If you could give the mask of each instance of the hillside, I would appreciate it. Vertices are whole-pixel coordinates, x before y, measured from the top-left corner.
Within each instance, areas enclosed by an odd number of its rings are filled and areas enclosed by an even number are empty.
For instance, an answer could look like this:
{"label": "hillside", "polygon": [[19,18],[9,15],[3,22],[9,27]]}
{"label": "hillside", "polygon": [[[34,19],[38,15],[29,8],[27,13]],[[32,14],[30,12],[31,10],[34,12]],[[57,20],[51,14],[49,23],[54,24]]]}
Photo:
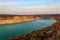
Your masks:
{"label": "hillside", "polygon": [[29,33],[17,36],[6,39],[9,40],[46,40],[44,39],[49,40],[60,40],[60,15],[38,15],[34,16],[37,17],[37,16],[41,18],[53,18],[57,20],[57,22],[51,26],[48,27],[41,30],[37,30]]}
{"label": "hillside", "polygon": [[11,24],[24,22],[29,22],[37,19],[33,16],[25,16],[13,15],[0,15],[0,25],[7,24]]}

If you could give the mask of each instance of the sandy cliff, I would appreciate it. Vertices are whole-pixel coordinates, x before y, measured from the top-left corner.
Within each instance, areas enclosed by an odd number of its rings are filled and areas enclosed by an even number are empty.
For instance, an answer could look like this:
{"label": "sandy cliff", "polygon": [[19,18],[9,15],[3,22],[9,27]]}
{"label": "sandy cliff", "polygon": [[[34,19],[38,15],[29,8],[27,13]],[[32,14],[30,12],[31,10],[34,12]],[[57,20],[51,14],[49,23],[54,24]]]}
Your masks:
{"label": "sandy cliff", "polygon": [[10,17],[12,18],[8,17],[4,19],[3,17],[0,17],[0,24],[9,24],[22,22],[26,22],[35,20],[36,18],[32,16],[13,16],[15,17]]}

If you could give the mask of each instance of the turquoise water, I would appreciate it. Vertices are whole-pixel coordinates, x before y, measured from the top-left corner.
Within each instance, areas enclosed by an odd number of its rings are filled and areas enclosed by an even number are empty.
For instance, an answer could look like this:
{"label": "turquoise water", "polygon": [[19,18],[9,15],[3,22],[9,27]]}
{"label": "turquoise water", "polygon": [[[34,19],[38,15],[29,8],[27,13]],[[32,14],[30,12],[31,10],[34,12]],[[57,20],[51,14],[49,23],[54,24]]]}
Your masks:
{"label": "turquoise water", "polygon": [[4,40],[11,37],[23,34],[34,31],[35,30],[37,30],[42,29],[51,25],[55,23],[57,21],[55,20],[38,20],[31,22],[27,22],[15,24],[8,25],[2,26],[0,26],[0,40]]}

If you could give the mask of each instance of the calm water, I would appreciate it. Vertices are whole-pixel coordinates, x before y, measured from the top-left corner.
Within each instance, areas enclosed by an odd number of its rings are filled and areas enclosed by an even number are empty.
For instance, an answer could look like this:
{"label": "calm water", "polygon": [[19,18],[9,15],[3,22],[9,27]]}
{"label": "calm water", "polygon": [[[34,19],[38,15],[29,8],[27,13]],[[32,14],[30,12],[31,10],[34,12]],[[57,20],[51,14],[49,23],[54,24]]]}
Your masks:
{"label": "calm water", "polygon": [[31,22],[27,22],[16,24],[7,25],[3,26],[0,27],[0,40],[4,40],[10,37],[11,37],[23,34],[36,30],[42,29],[51,25],[55,23],[57,21],[55,20],[38,20]]}

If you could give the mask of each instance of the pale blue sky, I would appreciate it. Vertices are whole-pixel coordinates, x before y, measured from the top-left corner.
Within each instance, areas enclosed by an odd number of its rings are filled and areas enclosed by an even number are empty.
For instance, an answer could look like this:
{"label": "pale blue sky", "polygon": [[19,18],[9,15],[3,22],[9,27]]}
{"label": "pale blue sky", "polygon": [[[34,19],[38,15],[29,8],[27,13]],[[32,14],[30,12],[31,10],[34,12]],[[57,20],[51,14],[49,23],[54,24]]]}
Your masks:
{"label": "pale blue sky", "polygon": [[60,3],[60,0],[0,0],[0,2],[16,2],[16,5],[23,6],[32,6],[43,5],[49,5],[57,3]]}
{"label": "pale blue sky", "polygon": [[60,11],[60,0],[0,0],[0,13],[4,13],[2,14],[6,13],[10,14],[8,13],[18,13],[18,14],[22,12],[23,13],[28,12],[26,13],[31,12],[29,13],[34,12],[32,13],[36,12],[34,13],[45,12],[55,12],[53,11],[58,12]]}

